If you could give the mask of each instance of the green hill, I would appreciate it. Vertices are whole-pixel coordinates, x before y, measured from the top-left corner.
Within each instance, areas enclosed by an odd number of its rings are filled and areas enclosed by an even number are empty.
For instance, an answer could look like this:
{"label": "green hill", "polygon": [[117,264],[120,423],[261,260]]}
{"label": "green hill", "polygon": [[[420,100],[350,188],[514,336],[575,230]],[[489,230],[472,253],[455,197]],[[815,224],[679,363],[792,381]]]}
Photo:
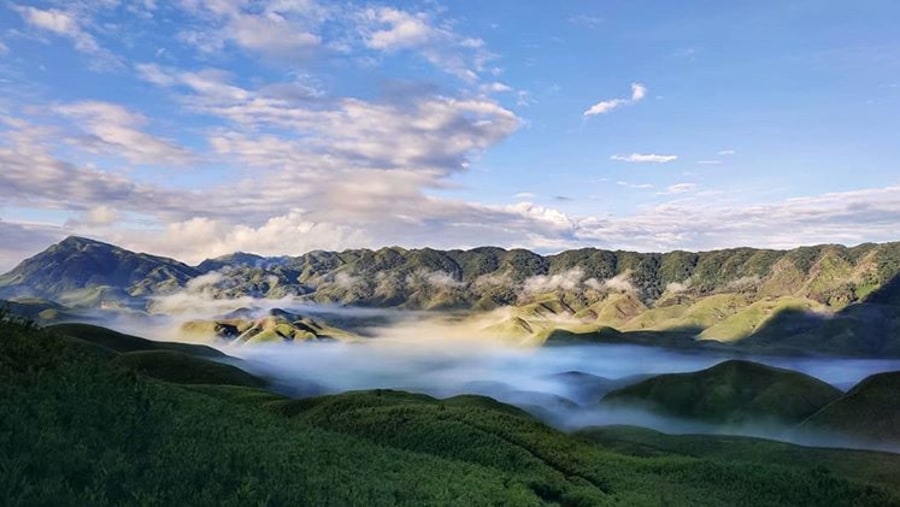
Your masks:
{"label": "green hill", "polygon": [[757,463],[682,455],[637,457],[550,429],[519,410],[479,396],[463,396],[444,400],[393,391],[369,391],[292,401],[259,389],[238,386],[186,385],[151,379],[125,368],[113,353],[109,348],[16,323],[1,322],[0,333],[0,483],[4,505],[570,505],[827,505],[900,506],[900,490],[888,478],[843,472],[824,463],[825,471],[774,460]]}
{"label": "green hill", "polygon": [[609,393],[602,400],[602,404],[641,406],[662,414],[683,418],[719,423],[738,423],[769,420],[788,424],[797,423],[841,396],[840,391],[821,381],[803,374],[742,360],[730,360],[697,372],[660,375]]}
{"label": "green hill", "polygon": [[814,414],[801,424],[800,430],[820,430],[837,432],[881,442],[900,444],[900,371],[874,374],[863,380],[843,396]]}
{"label": "green hill", "polygon": [[900,485],[900,455],[891,453],[815,448],[756,438],[720,435],[671,435],[648,429],[628,426],[612,426],[582,430],[577,434],[607,449],[629,455],[647,457],[686,456],[730,462],[736,461],[762,466],[779,463],[812,470],[818,473],[835,473],[860,480],[872,481]]}
{"label": "green hill", "polygon": [[174,351],[198,357],[216,359],[223,359],[228,357],[223,353],[211,347],[177,342],[154,341],[113,331],[99,326],[84,324],[60,324],[47,327],[48,331],[58,334],[73,337],[120,353],[144,351]]}
{"label": "green hill", "polygon": [[263,387],[266,382],[234,366],[198,358],[184,353],[171,350],[150,350],[124,353],[115,358],[112,363],[135,371],[149,377],[180,384],[203,384],[230,385],[248,387]]}

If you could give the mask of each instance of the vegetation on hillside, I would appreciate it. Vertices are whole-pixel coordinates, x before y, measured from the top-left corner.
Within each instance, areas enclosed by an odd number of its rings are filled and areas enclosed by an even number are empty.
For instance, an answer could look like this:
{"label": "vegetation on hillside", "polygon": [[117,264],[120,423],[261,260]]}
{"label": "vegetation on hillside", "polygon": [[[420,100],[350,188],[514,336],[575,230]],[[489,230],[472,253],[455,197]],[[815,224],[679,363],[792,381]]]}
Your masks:
{"label": "vegetation on hillside", "polygon": [[[17,322],[3,321],[0,325],[0,490],[3,505],[713,505],[900,505],[896,484],[871,476],[849,475],[827,466],[815,470],[785,462],[750,463],[677,454],[637,458],[548,428],[518,410],[482,397],[459,397],[445,400],[389,391],[360,392],[294,401],[251,387],[181,384],[148,378],[120,359],[140,351],[115,352],[107,340],[77,339]],[[164,361],[171,351],[156,351],[157,359]],[[874,454],[872,463],[883,463],[884,457]]]}

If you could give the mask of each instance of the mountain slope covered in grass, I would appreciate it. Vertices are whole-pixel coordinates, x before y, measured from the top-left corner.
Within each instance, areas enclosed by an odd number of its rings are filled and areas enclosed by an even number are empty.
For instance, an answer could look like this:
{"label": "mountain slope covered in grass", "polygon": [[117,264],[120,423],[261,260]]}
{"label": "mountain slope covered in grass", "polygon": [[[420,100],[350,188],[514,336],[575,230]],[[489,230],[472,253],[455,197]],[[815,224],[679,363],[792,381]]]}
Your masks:
{"label": "mountain slope covered in grass", "polygon": [[774,462],[750,463],[676,455],[637,458],[546,427],[519,410],[482,397],[465,396],[444,400],[393,391],[360,392],[293,401],[250,387],[182,384],[151,379],[122,365],[110,347],[7,321],[0,325],[0,485],[5,505],[396,505],[739,505],[900,505],[896,485],[870,476],[849,476],[826,467],[826,472]]}
{"label": "mountain slope covered in grass", "polygon": [[820,410],[803,423],[801,429],[818,430],[857,435],[876,441],[900,443],[900,371],[875,374],[864,379],[839,399]]}
{"label": "mountain slope covered in grass", "polygon": [[609,405],[636,405],[675,417],[719,423],[742,423],[756,421],[771,421],[788,424],[796,424],[840,397],[842,393],[827,383],[800,373],[742,360],[729,360],[697,372],[660,375],[609,393],[603,398],[603,403]]}

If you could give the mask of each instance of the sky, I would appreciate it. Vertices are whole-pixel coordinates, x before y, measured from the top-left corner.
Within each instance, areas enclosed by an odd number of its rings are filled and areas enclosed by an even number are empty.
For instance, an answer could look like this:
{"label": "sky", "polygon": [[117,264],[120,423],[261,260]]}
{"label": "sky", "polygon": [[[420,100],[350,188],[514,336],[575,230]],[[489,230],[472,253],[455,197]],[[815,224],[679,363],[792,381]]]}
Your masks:
{"label": "sky", "polygon": [[242,250],[270,255],[381,246],[468,248],[485,245],[528,248],[544,253],[583,247],[647,251],[700,250],[740,246],[786,248],[804,244],[900,241],[900,3],[893,0],[652,1],[648,0],[339,2],[320,0],[8,0],[0,8],[0,271],[69,235],[82,235],[190,262]]}

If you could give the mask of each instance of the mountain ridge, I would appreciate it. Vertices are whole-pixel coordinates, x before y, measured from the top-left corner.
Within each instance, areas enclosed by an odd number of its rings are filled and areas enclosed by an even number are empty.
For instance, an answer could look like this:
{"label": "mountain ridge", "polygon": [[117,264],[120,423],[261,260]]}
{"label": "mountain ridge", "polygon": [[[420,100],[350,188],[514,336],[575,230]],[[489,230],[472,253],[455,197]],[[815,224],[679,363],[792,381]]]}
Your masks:
{"label": "mountain ridge", "polygon": [[[302,302],[418,310],[457,310],[477,313],[509,308],[484,330],[490,334],[530,336],[540,343],[558,329],[587,334],[606,327],[629,332],[695,330],[699,339],[730,342],[745,340],[760,347],[802,348],[824,336],[836,351],[861,349],[863,354],[900,353],[900,345],[893,343],[900,330],[900,242],[846,246],[830,244],[783,250],[740,248],[694,252],[644,253],[583,248],[545,256],[523,249],[481,247],[465,250],[408,249],[399,247],[329,251],[317,250],[298,256],[264,257],[240,251],[190,266],[176,260],[128,250],[85,238],[71,237],[24,261],[0,279],[0,298],[37,297],[71,306],[149,306],[151,298],[182,292],[220,299],[243,297],[278,299],[289,298]],[[782,340],[789,335],[795,342]]]}

